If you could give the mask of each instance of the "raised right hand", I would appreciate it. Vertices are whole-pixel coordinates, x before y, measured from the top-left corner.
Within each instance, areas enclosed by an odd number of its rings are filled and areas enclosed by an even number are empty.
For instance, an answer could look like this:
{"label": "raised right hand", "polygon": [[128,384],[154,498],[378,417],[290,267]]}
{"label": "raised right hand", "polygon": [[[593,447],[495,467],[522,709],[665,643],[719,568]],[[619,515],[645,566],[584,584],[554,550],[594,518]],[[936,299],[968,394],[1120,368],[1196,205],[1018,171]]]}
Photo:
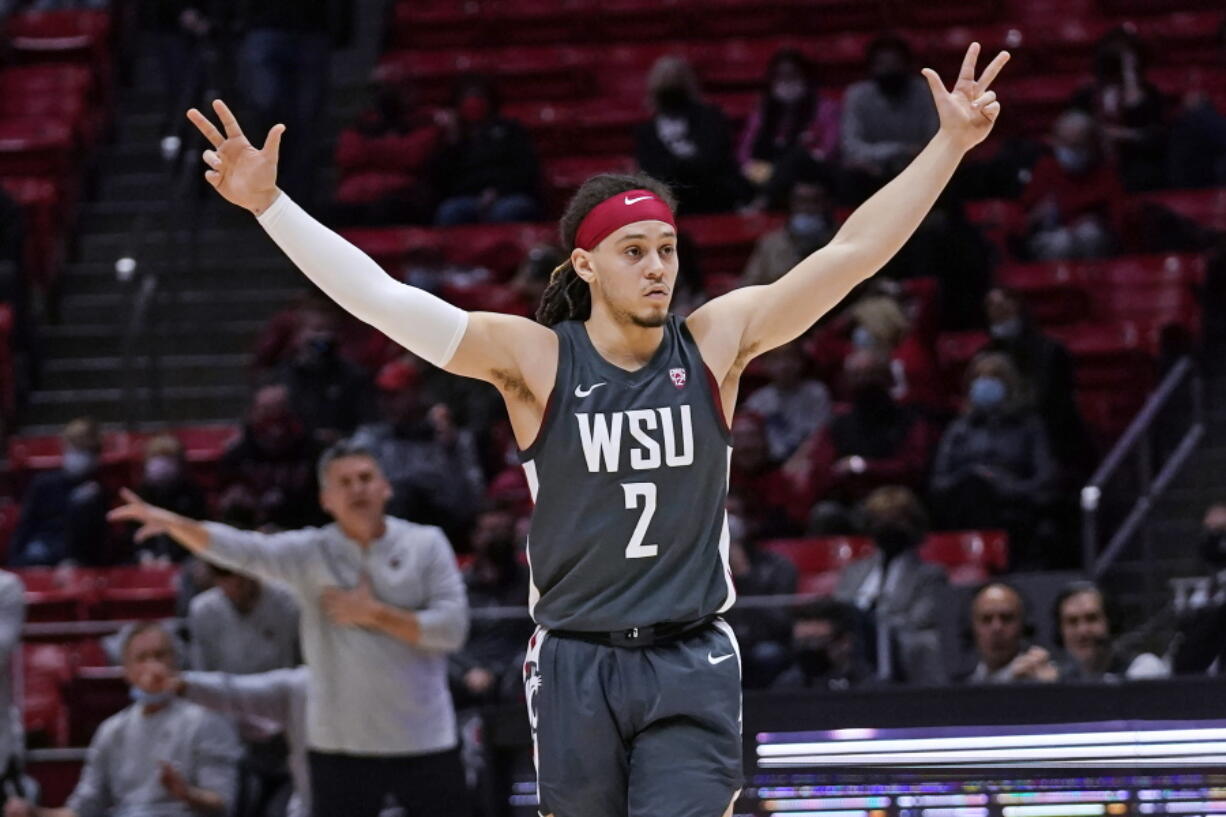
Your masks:
{"label": "raised right hand", "polygon": [[124,504],[108,512],[107,519],[111,522],[124,521],[135,522],[140,525],[135,535],[135,542],[140,543],[152,537],[168,533],[169,512],[145,502],[131,490],[123,487],[121,494]]}
{"label": "raised right hand", "polygon": [[225,137],[211,121],[195,108],[189,110],[186,115],[211,144],[213,149],[203,151],[203,160],[210,169],[205,172],[205,178],[225,199],[258,215],[271,206],[280,193],[276,186],[277,164],[281,138],[286,126],[279,124],[272,126],[262,149],[255,148],[244,135],[233,113],[222,100],[216,99],[212,103],[225,131]]}

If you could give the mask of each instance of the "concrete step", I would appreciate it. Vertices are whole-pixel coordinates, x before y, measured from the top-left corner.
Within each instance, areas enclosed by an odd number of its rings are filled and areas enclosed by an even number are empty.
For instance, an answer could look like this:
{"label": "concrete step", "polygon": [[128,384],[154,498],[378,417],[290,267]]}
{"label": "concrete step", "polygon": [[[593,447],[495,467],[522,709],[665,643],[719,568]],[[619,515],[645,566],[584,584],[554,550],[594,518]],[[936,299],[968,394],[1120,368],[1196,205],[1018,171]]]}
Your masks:
{"label": "concrete step", "polygon": [[[178,265],[163,264],[164,286],[196,290],[231,291],[248,288],[257,289],[305,289],[308,285],[307,279],[284,257],[267,259],[229,258],[224,255],[202,256],[198,258],[194,269],[185,269]],[[93,294],[131,291],[132,283],[118,280],[115,264],[111,262],[78,263],[69,266],[65,274],[65,290],[72,293]]]}
{"label": "concrete step", "polygon": [[[155,333],[146,343],[157,343],[160,352],[165,355],[244,354],[249,352],[257,334],[264,324],[262,320],[222,321],[204,323],[182,320]],[[44,328],[41,335],[42,348],[46,360],[122,355],[123,329],[115,325],[94,323],[51,326]]]}
{"label": "concrete step", "polygon": [[[193,321],[263,321],[290,303],[299,291],[292,289],[253,289],[164,291],[157,309],[163,315],[190,315]],[[65,295],[60,306],[61,320],[65,323],[111,323],[125,327],[129,319],[128,311],[132,303],[131,291]]]}
{"label": "concrete step", "polygon": [[[168,259],[179,260],[192,249],[191,238],[186,232],[171,236],[163,231],[150,231],[144,234],[124,233],[100,233],[81,235],[77,261],[112,263],[122,257],[131,256],[140,261],[149,260],[162,261]],[[284,258],[282,252],[255,223],[251,222],[246,228],[204,229],[197,234],[195,248],[199,258],[232,258],[258,259],[266,262]]]}
{"label": "concrete step", "polygon": [[[233,386],[245,383],[251,359],[250,354],[204,354],[200,355],[168,355],[158,358],[162,383],[166,386]],[[119,355],[78,358],[63,358],[51,361],[44,367],[40,383],[46,391],[62,391],[76,388],[90,390],[114,388],[122,385],[123,360]],[[134,358],[132,362],[139,374],[138,380],[146,381],[149,362],[148,356],[142,355]]]}
{"label": "concrete step", "polygon": [[167,386],[162,391],[161,410],[156,417],[151,416],[149,405],[150,392],[147,387],[136,388],[130,396],[120,387],[97,389],[78,389],[34,392],[31,396],[26,415],[27,422],[34,425],[53,426],[61,425],[76,417],[88,415],[106,423],[124,423],[133,418],[160,419],[170,422],[193,423],[215,421],[231,422],[241,416],[249,395],[247,386]]}

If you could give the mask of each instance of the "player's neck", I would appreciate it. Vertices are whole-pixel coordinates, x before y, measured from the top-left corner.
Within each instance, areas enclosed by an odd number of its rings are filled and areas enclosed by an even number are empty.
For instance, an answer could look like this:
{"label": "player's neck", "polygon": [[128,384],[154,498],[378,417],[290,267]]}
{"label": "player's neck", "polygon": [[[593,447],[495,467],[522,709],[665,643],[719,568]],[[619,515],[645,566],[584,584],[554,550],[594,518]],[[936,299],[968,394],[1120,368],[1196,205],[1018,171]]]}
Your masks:
{"label": "player's neck", "polygon": [[643,367],[652,359],[663,340],[664,327],[642,327],[628,320],[622,321],[616,320],[597,304],[593,304],[591,317],[584,323],[594,348],[610,363],[631,372]]}

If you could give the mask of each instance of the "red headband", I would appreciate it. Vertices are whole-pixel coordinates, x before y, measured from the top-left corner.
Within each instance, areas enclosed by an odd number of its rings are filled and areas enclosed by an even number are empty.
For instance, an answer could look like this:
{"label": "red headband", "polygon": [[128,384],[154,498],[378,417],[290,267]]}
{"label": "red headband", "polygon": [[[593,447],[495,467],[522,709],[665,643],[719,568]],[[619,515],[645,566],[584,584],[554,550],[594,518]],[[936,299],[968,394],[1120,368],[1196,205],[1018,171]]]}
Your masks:
{"label": "red headband", "polygon": [[667,204],[650,190],[637,189],[619,193],[595,206],[583,219],[576,232],[575,244],[578,249],[591,250],[606,237],[627,224],[647,220],[658,220],[666,223],[676,229],[673,213]]}

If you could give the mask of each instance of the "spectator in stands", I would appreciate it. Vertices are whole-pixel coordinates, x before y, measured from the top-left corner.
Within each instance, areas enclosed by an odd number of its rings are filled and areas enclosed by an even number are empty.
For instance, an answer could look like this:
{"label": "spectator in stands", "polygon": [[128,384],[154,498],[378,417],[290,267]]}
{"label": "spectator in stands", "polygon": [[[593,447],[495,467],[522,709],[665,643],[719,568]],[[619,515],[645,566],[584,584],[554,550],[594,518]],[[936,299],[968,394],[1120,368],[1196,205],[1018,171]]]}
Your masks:
{"label": "spectator in stands", "polygon": [[[738,596],[788,596],[797,592],[797,570],[791,561],[782,555],[761,547],[738,512],[743,502],[737,497],[730,497],[728,513],[729,543],[729,565]],[[742,647],[742,672],[745,685],[750,688],[766,686],[779,674],[787,660],[787,645],[791,637],[792,621],[783,607],[738,607],[726,615]]]}
{"label": "spectator in stands", "polygon": [[764,421],[770,458],[776,462],[782,462],[792,455],[804,440],[824,427],[831,417],[832,407],[829,391],[824,384],[806,375],[806,359],[799,343],[794,342],[777,348],[767,353],[764,363],[770,377],[770,382],[753,393],[745,402],[744,409],[761,417]]}
{"label": "spectator in stands", "polygon": [[852,202],[862,201],[895,176],[917,155],[937,131],[939,125],[936,109],[926,82],[913,68],[913,56],[909,43],[897,35],[887,34],[874,39],[867,48],[866,56],[869,78],[852,84],[844,96],[841,126],[841,159],[848,173],[847,195]]}
{"label": "spectator in stands", "polygon": [[642,170],[670,185],[680,199],[679,212],[691,214],[729,211],[748,198],[748,185],[738,171],[733,154],[729,124],[721,110],[701,100],[698,81],[690,65],[681,57],[665,56],[656,61],[647,79],[651,119],[637,128],[636,135],[636,159]]}
{"label": "spectator in stands", "polygon": [[[172,434],[158,434],[145,444],[143,477],[138,490],[152,502],[180,514],[195,517],[205,516],[206,510],[205,498],[186,462],[182,444]],[[183,561],[188,554],[167,537],[161,536],[145,540],[134,549],[140,561],[168,561],[177,563]]]}
{"label": "spectator in stands", "polygon": [[820,690],[843,690],[861,686],[871,681],[871,674],[859,658],[860,646],[857,642],[857,624],[855,612],[847,604],[829,599],[821,599],[797,608],[793,613],[792,640],[792,664],[779,675],[770,686],[775,690],[815,689]]}
{"label": "spectator in stands", "polygon": [[307,707],[309,671],[304,665],[289,669],[280,669],[252,675],[236,675],[219,672],[188,671],[179,675],[173,685],[177,694],[188,701],[233,718],[257,719],[282,731],[288,748],[289,768],[293,784],[288,803],[272,804],[269,809],[270,814],[284,813],[286,817],[312,817],[307,734]]}
{"label": "spectator in stands", "polygon": [[265,325],[256,344],[253,366],[258,371],[274,370],[291,361],[296,350],[297,341],[304,326],[331,326],[336,334],[340,355],[345,360],[362,368],[372,368],[372,329],[342,310],[318,290],[313,288],[304,292],[283,310],[275,314]]}
{"label": "spectator in stands", "polygon": [[1005,529],[1009,534],[1013,567],[1042,567],[1040,553],[1043,536],[1050,536],[1050,508],[1057,470],[1042,420],[1028,403],[1016,368],[1005,355],[988,353],[975,358],[968,369],[966,408],[949,426],[941,440],[934,463],[931,486],[932,507],[941,525],[948,529]]}
{"label": "spectator in stands", "polygon": [[368,376],[341,356],[339,348],[339,321],[335,311],[307,311],[303,316],[290,358],[282,367],[278,379],[288,386],[291,406],[318,442],[325,446],[354,431],[358,424],[370,416],[371,386]]}
{"label": "spectator in stands", "polygon": [[1095,454],[1075,399],[1076,393],[1072,358],[1063,344],[1042,332],[1029,316],[1022,301],[1016,293],[997,286],[987,294],[983,304],[991,340],[979,352],[998,353],[1007,356],[1025,380],[1033,397],[1035,407],[1043,421],[1054,456],[1066,468],[1081,476],[1092,464]]}
{"label": "spectator in stands", "polygon": [[132,690],[133,704],[105,721],[95,733],[78,784],[63,808],[34,808],[27,803],[10,803],[5,817],[93,817],[100,814],[121,817],[150,814],[168,817],[193,817],[228,814],[236,783],[237,739],[228,723],[217,715],[175,696],[173,684],[178,664],[173,636],[158,622],[141,622],[131,627],[122,640],[123,673]]}
{"label": "spectator in stands", "polygon": [[919,488],[927,472],[931,435],[927,423],[912,409],[897,402],[891,395],[893,378],[888,361],[880,351],[860,348],[849,356],[846,363],[846,381],[851,397],[851,406],[836,411],[830,424],[803,445],[792,462],[803,476],[809,513],[809,532],[820,534],[853,533],[858,527],[852,516],[852,509],[875,489],[887,485],[902,485]]}
{"label": "spectator in stands", "polygon": [[435,223],[444,226],[480,222],[504,222],[529,221],[539,217],[539,170],[530,135],[520,123],[501,114],[499,96],[489,80],[479,76],[470,76],[459,80],[453,95],[453,112],[445,118],[443,145],[433,160],[436,187],[442,199],[435,215]]}
{"label": "spectator in stands", "polygon": [[22,633],[26,611],[23,582],[11,572],[0,571],[0,809],[4,808],[9,796],[30,797],[21,774],[21,761],[24,754],[24,737],[21,726],[22,716],[15,703],[14,692],[17,659],[22,643]]}
{"label": "spectator in stands", "polygon": [[236,530],[216,523],[200,523],[147,504],[128,492],[125,505],[111,513],[113,519],[140,521],[146,534],[166,532],[204,559],[227,568],[288,583],[301,603],[303,649],[310,671],[307,734],[309,740],[313,807],[316,813],[375,817],[390,793],[408,813],[448,817],[465,813],[464,776],[458,753],[455,713],[447,685],[447,655],[462,646],[468,625],[464,588],[451,547],[441,530],[388,517],[384,512],[393,492],[372,453],[345,440],[326,451],[319,462],[320,500],[336,524],[271,535]]}
{"label": "spectator in stands", "polygon": [[876,638],[875,652],[878,677],[889,680],[926,684],[944,683],[948,677],[941,655],[941,644],[937,626],[937,612],[947,584],[945,573],[940,567],[922,562],[918,551],[928,530],[927,515],[914,493],[905,487],[887,486],[874,491],[863,503],[862,515],[865,532],[874,539],[876,552],[849,565],[840,574],[836,597],[855,606],[872,622]]}
{"label": "spectator in stands", "polygon": [[304,206],[309,206],[313,198],[320,160],[318,150],[326,98],[332,47],[343,45],[351,30],[351,4],[344,0],[264,0],[258,3],[241,4],[243,13],[238,22],[244,32],[239,51],[241,83],[254,116],[248,117],[253,134],[265,134],[276,123],[285,123],[289,136],[280,148],[280,184],[289,195]]}
{"label": "spectator in stands", "polygon": [[[1226,112],[1216,108],[1205,87],[1205,72],[1197,71],[1190,76],[1192,80],[1184,93],[1181,108],[1173,124],[1170,139],[1170,184],[1176,188],[1190,188],[1226,186]],[[1219,49],[1219,65],[1226,66],[1226,19],[1216,33]]]}
{"label": "spectator in stands", "polygon": [[742,275],[741,285],[770,284],[781,277],[807,256],[829,242],[838,227],[834,206],[834,195],[830,178],[811,168],[799,170],[788,197],[788,219],[785,225],[763,235],[759,238]]}
{"label": "spectator in stands", "polygon": [[109,532],[105,517],[109,499],[97,476],[102,444],[99,426],[91,418],[79,418],[67,424],[61,436],[62,467],[35,476],[23,500],[20,516],[10,544],[10,563],[19,566],[58,565],[66,562],[87,565],[105,564],[111,561],[108,540]]}
{"label": "spectator in stands", "polygon": [[378,84],[372,87],[372,103],[359,114],[355,123],[340,132],[334,160],[341,174],[336,193],[336,202],[342,222],[366,225],[429,222],[429,160],[439,147],[442,130],[435,117],[417,104],[412,88],[407,81]]}
{"label": "spectator in stands", "polygon": [[193,669],[240,674],[249,674],[296,666],[299,662],[298,642],[299,608],[293,596],[276,583],[269,583],[211,564],[215,586],[193,598],[187,623],[191,636],[191,665]]}
{"label": "spectator in stands", "polygon": [[[191,667],[196,670],[246,675],[293,667],[300,663],[298,644],[299,611],[297,603],[289,591],[276,583],[268,583],[210,564],[215,586],[193,598],[187,622],[191,640]],[[280,799],[277,793],[286,786],[287,749],[280,735],[282,730],[272,728],[254,713],[243,713],[236,721],[244,746],[241,768],[244,774],[245,814],[263,815],[268,802]]]}
{"label": "spectator in stands", "polygon": [[501,697],[504,690],[522,687],[522,657],[533,628],[526,609],[529,592],[528,568],[519,562],[515,539],[515,516],[505,509],[488,508],[478,516],[470,543],[475,558],[463,571],[470,608],[522,608],[525,614],[517,618],[474,618],[468,640],[463,649],[452,655],[449,667],[458,708],[492,702]]}
{"label": "spectator in stands", "polygon": [[1027,230],[1024,236],[1025,250],[1035,260],[1050,260],[1102,257],[1117,247],[1122,227],[1122,209],[1124,193],[1116,168],[1103,151],[1099,130],[1092,117],[1082,111],[1070,110],[1056,119],[1050,140],[1051,152],[1040,157],[1020,201],[1027,216]]}
{"label": "spectator in stands", "polygon": [[1122,26],[1106,34],[1097,46],[1094,62],[1095,80],[1074,97],[1073,106],[1093,116],[1117,161],[1125,189],[1133,192],[1165,186],[1167,128],[1165,120],[1166,101],[1160,91],[1145,78],[1147,56],[1138,37]]}
{"label": "spectator in stands", "polygon": [[220,462],[221,484],[223,488],[222,514],[233,513],[229,506],[244,506],[250,509],[255,527],[271,524],[284,528],[311,523],[319,519],[314,464],[319,448],[291,407],[288,388],[280,384],[264,385],[256,391],[241,436],[227,449]]}
{"label": "spectator in stands", "polygon": [[552,271],[566,260],[560,248],[553,244],[544,243],[532,247],[519,265],[514,276],[509,283],[509,287],[517,295],[527,314],[532,314],[539,303],[548,283]]}
{"label": "spectator in stands", "polygon": [[854,303],[849,310],[851,321],[851,341],[854,348],[876,351],[889,358],[892,383],[890,389],[891,397],[900,404],[932,407],[941,405],[944,397],[932,353],[913,326],[898,297],[893,294],[868,294]]}
{"label": "spectator in stands", "polygon": [[756,535],[766,538],[792,535],[800,531],[805,509],[804,498],[798,487],[771,458],[765,420],[752,412],[744,411],[734,415],[731,429],[733,445],[730,467],[730,491],[743,499],[746,520]]}
{"label": "spectator in stands", "polygon": [[394,491],[391,514],[442,527],[452,539],[461,540],[467,536],[475,504],[484,491],[484,479],[472,432],[455,424],[449,407],[442,402],[426,407],[420,393],[418,370],[402,359],[385,365],[377,377],[381,422],[361,427],[354,436],[355,443],[374,452]]}
{"label": "spectator in stands", "polygon": [[982,586],[972,597],[971,612],[971,630],[977,661],[971,670],[960,676],[965,683],[1053,682],[1059,678],[1059,670],[1046,649],[1025,643],[1029,629],[1025,601],[1017,589],[1006,583],[997,581]]}
{"label": "spectator in stands", "polygon": [[838,101],[820,90],[814,64],[795,49],[786,48],[776,52],[770,61],[759,106],[750,116],[741,135],[737,153],[737,159],[743,175],[758,191],[757,203],[777,205],[795,182],[798,170],[803,166],[819,164],[825,169],[834,163],[838,153],[840,108]]}
{"label": "spectator in stands", "polygon": [[1221,675],[1226,668],[1226,502],[1215,502],[1207,510],[1203,519],[1200,552],[1201,562],[1209,575],[1197,583],[1197,590],[1188,598],[1176,600],[1175,609],[1179,616],[1178,631],[1173,652],[1173,669],[1176,674],[1198,674]]}
{"label": "spectator in stands", "polygon": [[1058,663],[1061,680],[1093,681],[1165,677],[1171,673],[1163,660],[1151,653],[1126,650],[1111,640],[1111,624],[1102,592],[1093,582],[1077,581],[1068,585],[1058,594],[1055,604],[1057,645],[1065,650],[1064,659]]}

